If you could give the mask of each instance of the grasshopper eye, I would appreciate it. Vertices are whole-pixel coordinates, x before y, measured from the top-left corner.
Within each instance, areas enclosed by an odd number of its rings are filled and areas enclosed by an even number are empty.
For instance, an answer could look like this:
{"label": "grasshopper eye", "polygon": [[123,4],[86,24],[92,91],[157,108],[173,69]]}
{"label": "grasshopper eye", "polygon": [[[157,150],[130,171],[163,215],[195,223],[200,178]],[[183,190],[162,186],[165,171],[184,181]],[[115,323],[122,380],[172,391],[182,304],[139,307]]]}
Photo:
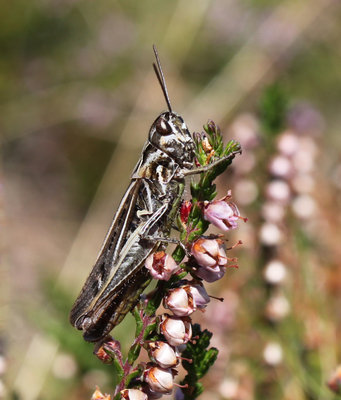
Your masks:
{"label": "grasshopper eye", "polygon": [[167,135],[171,133],[172,133],[172,129],[168,122],[162,118],[159,118],[156,122],[155,127],[157,132],[162,135]]}

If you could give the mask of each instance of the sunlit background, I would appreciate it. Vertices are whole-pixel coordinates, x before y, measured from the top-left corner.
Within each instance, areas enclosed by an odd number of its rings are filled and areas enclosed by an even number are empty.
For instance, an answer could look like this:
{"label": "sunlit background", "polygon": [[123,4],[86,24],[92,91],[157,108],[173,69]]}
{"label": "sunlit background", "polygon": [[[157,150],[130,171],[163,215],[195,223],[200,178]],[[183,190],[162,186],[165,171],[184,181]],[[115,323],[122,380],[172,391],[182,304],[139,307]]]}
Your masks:
{"label": "sunlit background", "polygon": [[[230,253],[239,257],[239,270],[230,269],[222,281],[208,286],[209,293],[225,297],[224,303],[212,301],[206,313],[193,317],[214,333],[212,344],[220,349],[219,359],[204,380],[205,390],[201,400],[249,400],[256,399],[325,400],[338,398],[326,384],[340,363],[341,289],[340,203],[341,199],[341,45],[341,4],[336,0],[177,0],[112,1],[104,0],[15,0],[0,3],[0,124],[3,160],[1,178],[1,235],[0,324],[0,397],[23,400],[89,399],[96,385],[108,393],[113,391],[113,369],[102,364],[92,354],[93,349],[68,322],[68,313],[95,259],[114,212],[128,182],[152,122],[166,106],[151,65],[153,61],[152,43],[158,47],[173,107],[184,117],[191,131],[200,131],[209,118],[219,124],[227,140],[233,138],[241,142],[244,152],[219,182],[220,198],[231,188],[233,198],[249,221],[227,237],[232,246],[240,238],[244,244]],[[134,325],[128,316],[126,321],[113,332],[126,349],[133,335]]]}

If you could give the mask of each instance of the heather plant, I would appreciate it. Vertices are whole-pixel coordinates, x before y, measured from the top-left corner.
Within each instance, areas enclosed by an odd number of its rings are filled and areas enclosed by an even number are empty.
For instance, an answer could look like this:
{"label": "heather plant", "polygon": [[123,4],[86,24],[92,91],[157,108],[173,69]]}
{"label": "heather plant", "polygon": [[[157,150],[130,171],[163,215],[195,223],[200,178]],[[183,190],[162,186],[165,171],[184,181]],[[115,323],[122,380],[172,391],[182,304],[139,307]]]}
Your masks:
{"label": "heather plant", "polygon": [[[177,229],[179,233],[179,242],[171,256],[163,249],[146,258],[145,266],[157,283],[154,290],[143,296],[133,311],[136,325],[135,338],[128,352],[127,359],[123,359],[120,343],[111,337],[106,338],[95,346],[95,355],[105,363],[112,364],[119,380],[112,399],[153,399],[172,392],[177,385],[176,399],[195,399],[203,392],[203,386],[199,381],[213,364],[218,356],[218,349],[210,347],[211,333],[197,324],[192,324],[191,317],[192,313],[206,308],[211,298],[207,293],[204,283],[217,281],[223,277],[227,269],[236,266],[236,258],[227,256],[227,252],[242,242],[227,248],[223,235],[204,235],[211,223],[223,232],[237,228],[238,220],[245,220],[240,215],[237,207],[231,200],[231,192],[218,200],[214,200],[217,194],[214,181],[218,175],[222,174],[231,163],[236,154],[241,152],[240,145],[232,140],[224,146],[219,126],[210,121],[204,127],[204,133],[194,134],[196,146],[196,167],[204,167],[214,162],[214,166],[209,169],[203,169],[198,182],[191,182],[191,199],[185,201],[181,204],[177,218]],[[177,384],[173,382],[178,373],[177,368],[180,362],[188,374]],[[142,348],[146,350],[150,359],[148,363],[137,362]],[[91,399],[111,399],[111,395],[103,395],[98,388]],[[158,309],[161,304],[170,312],[159,314]]]}

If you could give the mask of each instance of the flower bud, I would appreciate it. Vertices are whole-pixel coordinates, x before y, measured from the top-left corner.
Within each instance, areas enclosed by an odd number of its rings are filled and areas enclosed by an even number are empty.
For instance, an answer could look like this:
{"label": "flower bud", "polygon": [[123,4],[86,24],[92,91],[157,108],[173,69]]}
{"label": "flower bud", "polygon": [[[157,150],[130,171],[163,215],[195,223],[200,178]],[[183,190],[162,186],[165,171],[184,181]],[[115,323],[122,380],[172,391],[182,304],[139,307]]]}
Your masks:
{"label": "flower bud", "polygon": [[196,261],[200,266],[205,267],[209,267],[214,268],[220,266],[225,266],[227,263],[227,259],[226,255],[225,248],[223,241],[219,239],[212,239],[200,238],[192,244],[191,252]]}
{"label": "flower bud", "polygon": [[157,363],[160,367],[165,368],[169,368],[173,367],[177,365],[178,361],[177,355],[174,349],[167,343],[160,341],[150,342],[148,345],[148,353],[151,360]]}
{"label": "flower bud", "polygon": [[210,202],[206,202],[204,209],[204,219],[211,223],[215,226],[225,232],[233,229],[237,228],[237,222],[240,217],[239,211],[237,207],[234,203],[225,201],[226,197],[224,199]]}
{"label": "flower bud", "polygon": [[178,288],[170,289],[167,294],[164,298],[164,307],[169,309],[177,316],[187,316],[194,312],[196,308],[193,301],[193,297],[189,290],[182,287]]}
{"label": "flower bud", "polygon": [[107,394],[103,394],[99,389],[97,386],[96,389],[91,398],[91,400],[111,400],[111,396]]}
{"label": "flower bud", "polygon": [[148,398],[147,394],[137,389],[125,389],[120,392],[121,396],[121,399],[130,400],[148,400]]}
{"label": "flower bud", "polygon": [[94,355],[96,355],[103,363],[107,364],[111,364],[113,361],[115,357],[119,359],[122,359],[120,344],[119,342],[110,337],[109,337],[104,340],[105,341],[99,342],[97,343],[94,350]]}
{"label": "flower bud", "polygon": [[192,208],[192,203],[189,201],[183,201],[180,208],[180,217],[181,221],[185,224],[187,223],[190,212]]}
{"label": "flower bud", "polygon": [[167,315],[169,314],[163,314],[159,327],[161,332],[169,344],[173,346],[178,346],[188,342],[191,338],[192,334],[192,329],[191,325],[190,318],[186,317],[181,317],[183,318],[172,316]]}
{"label": "flower bud", "polygon": [[174,259],[163,251],[159,251],[150,255],[145,262],[145,266],[150,272],[151,276],[155,279],[163,280],[168,281],[170,278],[179,268]]}
{"label": "flower bud", "polygon": [[160,393],[165,394],[171,394],[173,387],[174,373],[171,368],[167,369],[158,367],[152,365],[144,371],[143,379],[150,387],[151,391]]}

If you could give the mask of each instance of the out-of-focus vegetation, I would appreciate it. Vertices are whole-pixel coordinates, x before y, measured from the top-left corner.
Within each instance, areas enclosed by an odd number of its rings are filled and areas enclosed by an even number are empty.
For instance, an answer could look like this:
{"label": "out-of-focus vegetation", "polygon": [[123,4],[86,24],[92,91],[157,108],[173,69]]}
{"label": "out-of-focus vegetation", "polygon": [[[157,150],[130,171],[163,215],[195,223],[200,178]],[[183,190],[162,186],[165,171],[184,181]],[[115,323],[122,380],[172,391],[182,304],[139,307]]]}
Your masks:
{"label": "out-of-focus vegetation", "polygon": [[[341,143],[339,138],[341,78],[341,4],[332,0],[301,1],[241,0],[132,1],[82,0],[14,0],[0,4],[0,123],[2,148],[1,217],[2,230],[0,342],[0,397],[16,399],[88,399],[97,383],[103,391],[111,392],[114,380],[111,369],[94,358],[92,349],[68,323],[69,310],[94,261],[114,211],[126,187],[151,123],[166,105],[151,66],[153,60],[152,43],[158,47],[174,109],[183,115],[191,131],[199,130],[209,118],[214,120],[228,136],[241,141],[244,151],[235,164],[234,173],[219,181],[221,197],[231,188],[235,201],[250,220],[235,233],[245,244],[240,251],[239,270],[230,272],[222,284],[212,286],[211,292],[225,297],[225,303],[212,303],[200,322],[214,333],[212,344],[220,349],[218,360],[205,380],[203,399],[278,399],[312,400],[337,398],[325,384],[340,362],[340,309],[341,267],[340,263]],[[115,338],[128,346],[133,325],[129,318],[114,331]]]}

